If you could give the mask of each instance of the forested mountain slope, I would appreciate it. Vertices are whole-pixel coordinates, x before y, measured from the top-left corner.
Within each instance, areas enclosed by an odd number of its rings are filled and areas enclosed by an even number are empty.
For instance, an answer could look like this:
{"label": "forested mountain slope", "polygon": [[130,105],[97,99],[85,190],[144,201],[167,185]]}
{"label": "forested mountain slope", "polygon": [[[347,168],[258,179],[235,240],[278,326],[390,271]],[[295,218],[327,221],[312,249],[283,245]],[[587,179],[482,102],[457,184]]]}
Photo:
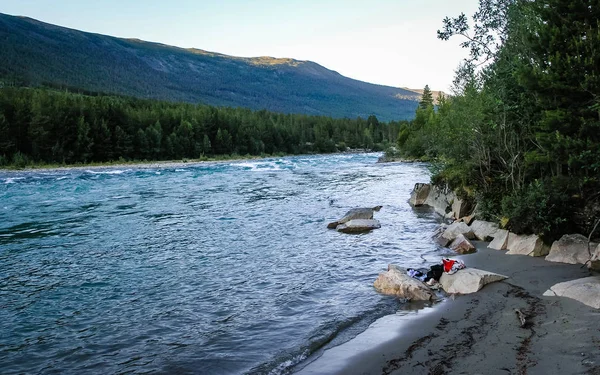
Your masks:
{"label": "forested mountain slope", "polygon": [[371,84],[344,77],[313,62],[265,57],[253,58],[240,58],[194,49],[184,49],[160,44],[88,33],[47,24],[31,19],[0,14],[0,81],[5,84],[62,86],[101,92],[164,100],[269,110],[280,112],[355,118],[375,115],[381,120],[395,120],[413,118],[419,95],[403,89]]}

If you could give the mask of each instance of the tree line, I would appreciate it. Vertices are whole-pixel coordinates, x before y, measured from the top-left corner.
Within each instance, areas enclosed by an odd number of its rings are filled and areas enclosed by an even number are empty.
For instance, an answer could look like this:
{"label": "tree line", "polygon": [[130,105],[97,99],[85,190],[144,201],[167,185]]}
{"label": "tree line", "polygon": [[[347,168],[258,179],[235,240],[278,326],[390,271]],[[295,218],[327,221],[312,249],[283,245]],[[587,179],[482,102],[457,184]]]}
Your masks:
{"label": "tree line", "polygon": [[435,108],[432,102],[423,101],[417,111],[415,120],[401,126],[397,143],[402,156],[436,160],[434,181],[449,184],[478,205],[478,209],[486,218],[496,220],[513,232],[542,234],[550,239],[570,232],[591,233],[600,216],[600,3],[596,1],[574,0],[482,0],[472,26],[465,15],[445,19],[443,29],[438,31],[438,37],[445,40],[457,35],[463,36],[463,46],[469,49],[471,55],[458,68],[453,87],[454,95],[441,99]]}
{"label": "tree line", "polygon": [[45,164],[69,164],[126,160],[159,160],[194,159],[224,155],[257,155],[344,152],[347,148],[381,150],[396,141],[401,122],[380,123],[375,116],[354,119],[274,113],[264,110],[256,111],[240,108],[229,108],[139,99],[119,96],[82,94],[45,88],[24,88],[6,87],[0,89],[0,165],[24,166],[30,163]]}

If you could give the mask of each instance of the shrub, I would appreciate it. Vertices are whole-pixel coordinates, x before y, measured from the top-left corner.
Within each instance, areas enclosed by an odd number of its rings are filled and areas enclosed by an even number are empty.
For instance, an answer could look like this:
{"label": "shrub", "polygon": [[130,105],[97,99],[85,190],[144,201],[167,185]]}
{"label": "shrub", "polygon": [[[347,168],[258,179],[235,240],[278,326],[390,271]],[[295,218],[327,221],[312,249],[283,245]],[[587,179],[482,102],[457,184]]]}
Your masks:
{"label": "shrub", "polygon": [[572,210],[569,194],[560,191],[549,181],[544,181],[536,180],[519,191],[503,198],[501,204],[502,215],[508,218],[506,228],[516,233],[537,234],[552,239],[557,238],[561,235],[570,231],[570,225],[567,223],[569,214]]}
{"label": "shrub", "polygon": [[22,168],[26,167],[29,163],[28,157],[20,152],[16,152],[13,156],[12,162],[14,166],[18,168]]}

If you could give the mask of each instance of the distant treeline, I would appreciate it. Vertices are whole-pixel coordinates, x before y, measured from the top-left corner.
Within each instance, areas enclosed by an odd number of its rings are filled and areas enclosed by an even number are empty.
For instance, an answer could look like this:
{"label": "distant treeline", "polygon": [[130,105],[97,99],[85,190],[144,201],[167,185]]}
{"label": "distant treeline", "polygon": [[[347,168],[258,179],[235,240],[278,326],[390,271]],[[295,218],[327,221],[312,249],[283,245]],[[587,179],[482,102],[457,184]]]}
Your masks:
{"label": "distant treeline", "polygon": [[380,123],[374,115],[364,119],[335,119],[327,117],[273,113],[263,110],[259,111],[237,108],[226,108],[101,95],[94,96],[56,90],[7,87],[0,89],[0,165],[24,166],[30,163],[68,164],[125,160],[166,160],[235,154],[242,155],[321,153],[341,151],[351,148],[381,150],[396,140],[401,123]]}

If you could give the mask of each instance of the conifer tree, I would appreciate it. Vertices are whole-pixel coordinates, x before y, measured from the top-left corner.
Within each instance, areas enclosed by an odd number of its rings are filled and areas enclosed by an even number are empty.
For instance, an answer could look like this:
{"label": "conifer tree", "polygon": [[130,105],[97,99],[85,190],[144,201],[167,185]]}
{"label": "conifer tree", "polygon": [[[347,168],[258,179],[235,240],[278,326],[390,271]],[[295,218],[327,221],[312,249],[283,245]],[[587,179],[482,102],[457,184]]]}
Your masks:
{"label": "conifer tree", "polygon": [[423,91],[423,93],[421,99],[419,103],[419,107],[422,109],[425,109],[430,106],[433,106],[433,95],[428,85],[426,85]]}

